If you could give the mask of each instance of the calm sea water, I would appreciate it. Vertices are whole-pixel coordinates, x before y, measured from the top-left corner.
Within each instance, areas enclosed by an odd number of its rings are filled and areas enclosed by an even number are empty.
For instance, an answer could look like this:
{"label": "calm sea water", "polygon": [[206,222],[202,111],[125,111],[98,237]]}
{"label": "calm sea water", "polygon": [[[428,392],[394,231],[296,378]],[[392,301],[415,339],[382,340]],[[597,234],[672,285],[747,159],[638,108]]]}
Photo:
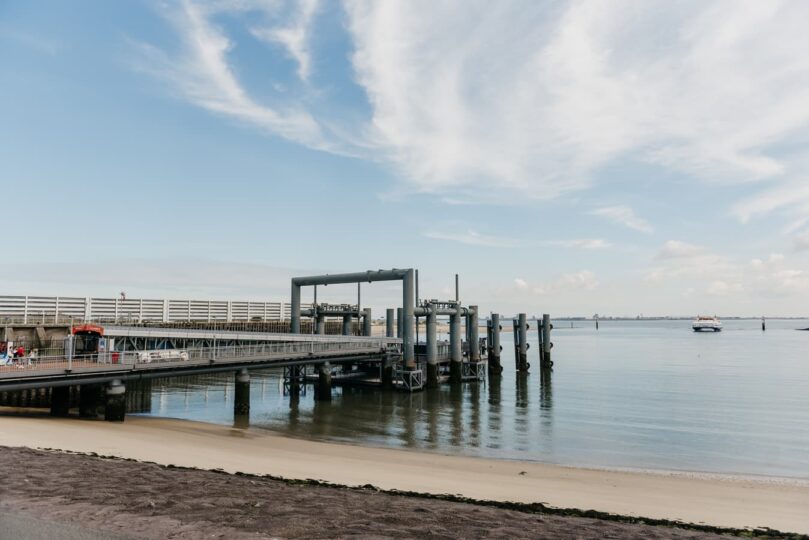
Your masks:
{"label": "calm sea water", "polygon": [[[535,332],[529,354],[532,371],[527,377],[515,374],[511,333],[502,334],[504,374],[500,379],[409,394],[363,389],[335,388],[332,402],[315,402],[312,389],[295,401],[283,394],[278,370],[252,373],[250,429],[266,428],[299,437],[508,459],[522,459],[577,466],[677,470],[760,475],[809,479],[809,333],[794,330],[809,326],[809,320],[767,320],[767,332],[760,331],[760,321],[725,321],[722,333],[692,333],[689,321],[602,321],[598,332],[591,321],[555,321],[553,358],[555,365],[550,380],[540,380]],[[224,375],[153,382],[151,415],[233,424],[233,376]]]}

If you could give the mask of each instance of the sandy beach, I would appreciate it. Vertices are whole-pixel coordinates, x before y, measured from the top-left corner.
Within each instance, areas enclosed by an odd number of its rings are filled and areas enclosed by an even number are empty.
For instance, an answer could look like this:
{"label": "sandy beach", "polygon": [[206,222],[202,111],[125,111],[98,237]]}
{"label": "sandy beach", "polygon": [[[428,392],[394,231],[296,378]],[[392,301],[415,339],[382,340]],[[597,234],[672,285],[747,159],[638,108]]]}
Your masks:
{"label": "sandy beach", "polygon": [[491,460],[345,445],[293,439],[260,430],[242,430],[217,425],[165,419],[130,417],[123,424],[42,417],[4,416],[0,418],[0,446],[62,450],[103,455],[167,465],[297,479],[312,479],[348,486],[372,485],[381,489],[457,495],[482,500],[545,504],[552,507],[591,510],[622,515],[734,528],[767,528],[809,534],[809,483],[678,474],[622,472],[571,468],[530,462]]}

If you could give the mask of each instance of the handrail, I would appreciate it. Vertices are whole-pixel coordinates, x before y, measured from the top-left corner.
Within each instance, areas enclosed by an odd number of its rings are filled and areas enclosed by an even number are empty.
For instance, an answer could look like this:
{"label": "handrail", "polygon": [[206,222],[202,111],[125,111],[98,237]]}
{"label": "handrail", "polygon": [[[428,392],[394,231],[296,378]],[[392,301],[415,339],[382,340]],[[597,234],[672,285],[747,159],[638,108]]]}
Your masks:
{"label": "handrail", "polygon": [[337,341],[320,341],[316,340],[283,342],[272,342],[235,346],[221,346],[201,348],[177,349],[163,349],[143,351],[112,351],[89,355],[69,357],[64,355],[29,357],[18,359],[0,365],[0,376],[11,373],[26,375],[49,370],[73,371],[90,368],[127,369],[135,369],[169,367],[187,364],[187,365],[280,360],[302,356],[342,354],[388,353],[391,349],[391,343],[387,338],[365,339],[348,339]]}

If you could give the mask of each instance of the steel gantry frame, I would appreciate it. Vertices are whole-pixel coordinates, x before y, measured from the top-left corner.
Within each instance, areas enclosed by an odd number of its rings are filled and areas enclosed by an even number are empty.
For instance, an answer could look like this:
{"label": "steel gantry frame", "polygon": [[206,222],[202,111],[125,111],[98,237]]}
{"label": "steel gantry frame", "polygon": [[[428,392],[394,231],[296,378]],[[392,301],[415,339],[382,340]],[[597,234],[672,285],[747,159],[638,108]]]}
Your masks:
{"label": "steel gantry frame", "polygon": [[369,283],[381,281],[402,281],[403,302],[402,349],[404,365],[408,370],[416,367],[414,348],[415,277],[415,272],[413,268],[401,269],[381,270],[340,274],[330,274],[315,276],[296,277],[291,279],[291,333],[300,333],[301,311],[301,287],[334,284]]}

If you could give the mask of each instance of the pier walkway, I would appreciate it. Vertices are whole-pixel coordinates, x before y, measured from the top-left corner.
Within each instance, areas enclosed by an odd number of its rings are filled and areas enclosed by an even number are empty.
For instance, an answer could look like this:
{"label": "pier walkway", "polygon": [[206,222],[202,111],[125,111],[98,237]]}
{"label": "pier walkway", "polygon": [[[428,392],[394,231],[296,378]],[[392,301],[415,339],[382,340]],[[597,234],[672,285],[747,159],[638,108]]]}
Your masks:
{"label": "pier walkway", "polygon": [[[0,391],[80,384],[93,384],[120,380],[139,379],[237,370],[244,368],[279,367],[377,359],[388,354],[396,354],[400,352],[401,340],[396,338],[340,336],[309,336],[297,334],[266,334],[249,336],[259,343],[244,345],[219,345],[208,347],[181,349],[160,349],[145,351],[109,351],[86,357],[49,356],[35,359],[24,358],[9,365],[0,366]],[[202,331],[182,331],[194,335],[206,333]],[[150,329],[136,329],[136,334]],[[118,329],[118,334],[126,333]]]}

